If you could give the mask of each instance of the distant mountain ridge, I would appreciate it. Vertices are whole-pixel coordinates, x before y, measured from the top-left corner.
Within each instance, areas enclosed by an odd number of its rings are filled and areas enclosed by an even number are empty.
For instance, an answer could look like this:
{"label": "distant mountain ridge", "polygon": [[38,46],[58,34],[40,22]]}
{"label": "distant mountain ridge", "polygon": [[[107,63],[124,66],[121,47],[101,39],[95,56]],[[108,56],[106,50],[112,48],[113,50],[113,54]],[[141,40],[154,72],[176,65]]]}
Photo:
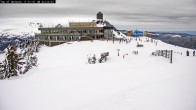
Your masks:
{"label": "distant mountain ridge", "polygon": [[35,35],[38,31],[39,26],[40,27],[44,27],[43,26],[41,23],[37,23],[29,22],[29,23],[23,26],[17,26],[1,27],[0,30],[0,51],[2,51],[10,44],[16,44],[22,42],[23,42],[28,39],[33,39]]}
{"label": "distant mountain ridge", "polygon": [[185,33],[184,31],[182,32],[152,32],[152,38],[161,40],[162,41],[166,43],[168,43],[174,45],[183,47],[187,48],[196,49],[196,35],[191,35],[193,34]]}
{"label": "distant mountain ridge", "polygon": [[165,33],[169,33],[182,34],[195,35],[196,35],[196,31],[158,31],[156,32]]}

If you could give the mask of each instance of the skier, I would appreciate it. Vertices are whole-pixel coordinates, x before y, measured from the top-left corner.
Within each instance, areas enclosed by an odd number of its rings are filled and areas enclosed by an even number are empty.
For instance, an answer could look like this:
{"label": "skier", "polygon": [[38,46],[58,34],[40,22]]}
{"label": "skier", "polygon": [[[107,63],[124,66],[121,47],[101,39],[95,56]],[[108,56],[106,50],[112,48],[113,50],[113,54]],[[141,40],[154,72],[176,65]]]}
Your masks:
{"label": "skier", "polygon": [[189,51],[187,49],[186,53],[188,57],[189,55]]}
{"label": "skier", "polygon": [[96,62],[96,57],[94,53],[92,60],[94,61],[92,61],[94,65]]}
{"label": "skier", "polygon": [[193,52],[193,56],[195,56],[195,49]]}

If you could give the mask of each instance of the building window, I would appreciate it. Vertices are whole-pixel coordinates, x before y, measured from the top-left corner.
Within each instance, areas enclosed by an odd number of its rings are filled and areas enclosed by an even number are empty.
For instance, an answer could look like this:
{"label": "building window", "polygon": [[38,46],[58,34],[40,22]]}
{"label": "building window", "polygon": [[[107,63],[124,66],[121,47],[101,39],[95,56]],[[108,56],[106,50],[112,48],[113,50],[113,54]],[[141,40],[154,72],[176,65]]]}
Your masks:
{"label": "building window", "polygon": [[97,32],[95,30],[91,30],[91,33],[94,34]]}
{"label": "building window", "polygon": [[67,40],[67,38],[68,37],[64,36],[64,39]]}
{"label": "building window", "polygon": [[71,41],[69,40],[71,40],[71,36],[65,36],[65,40]]}
{"label": "building window", "polygon": [[44,36],[44,39],[47,40],[48,40],[48,36]]}
{"label": "building window", "polygon": [[58,36],[57,39],[60,40],[64,40],[64,37],[62,36]]}
{"label": "building window", "polygon": [[56,36],[50,36],[50,40],[56,40]]}
{"label": "building window", "polygon": [[50,33],[54,33],[54,30],[50,30]]}
{"label": "building window", "polygon": [[40,41],[41,40],[45,40],[45,37],[43,36],[39,36]]}

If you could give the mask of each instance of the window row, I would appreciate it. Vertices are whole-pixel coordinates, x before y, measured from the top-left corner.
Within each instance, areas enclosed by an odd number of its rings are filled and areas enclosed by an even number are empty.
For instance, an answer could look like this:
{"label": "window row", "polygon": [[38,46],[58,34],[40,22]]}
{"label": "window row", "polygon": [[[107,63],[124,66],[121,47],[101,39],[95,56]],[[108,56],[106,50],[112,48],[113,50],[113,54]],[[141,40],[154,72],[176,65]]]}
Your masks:
{"label": "window row", "polygon": [[57,41],[60,40],[58,41],[65,40],[80,40],[81,39],[80,36],[39,36],[38,39],[43,40],[50,40],[48,39],[52,40]]}

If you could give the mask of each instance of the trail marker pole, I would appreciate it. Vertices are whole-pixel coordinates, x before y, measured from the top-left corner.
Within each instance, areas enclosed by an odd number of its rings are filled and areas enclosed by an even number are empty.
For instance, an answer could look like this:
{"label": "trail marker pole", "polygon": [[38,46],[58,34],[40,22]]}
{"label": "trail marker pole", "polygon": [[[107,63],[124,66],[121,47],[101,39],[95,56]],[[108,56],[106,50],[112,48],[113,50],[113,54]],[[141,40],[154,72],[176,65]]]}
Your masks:
{"label": "trail marker pole", "polygon": [[170,63],[172,63],[173,57],[172,59],[173,55],[173,50],[171,50],[171,54]]}
{"label": "trail marker pole", "polygon": [[120,49],[117,49],[118,53],[118,57],[119,55],[119,53]]}

